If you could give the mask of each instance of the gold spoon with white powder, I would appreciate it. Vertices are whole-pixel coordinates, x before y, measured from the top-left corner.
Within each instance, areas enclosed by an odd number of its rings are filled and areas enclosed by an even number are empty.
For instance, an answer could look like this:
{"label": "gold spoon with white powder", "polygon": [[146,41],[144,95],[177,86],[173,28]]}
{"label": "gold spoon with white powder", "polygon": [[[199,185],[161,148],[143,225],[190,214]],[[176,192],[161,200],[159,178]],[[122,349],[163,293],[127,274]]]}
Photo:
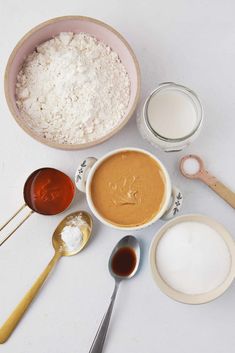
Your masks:
{"label": "gold spoon with white powder", "polygon": [[87,244],[91,236],[92,226],[93,222],[90,214],[84,211],[79,211],[67,215],[59,224],[55,230],[52,239],[53,246],[55,250],[55,253],[52,259],[31,288],[26,294],[0,329],[0,343],[5,343],[23,316],[25,312],[39,291],[52,270],[62,256],[71,256],[80,252]]}

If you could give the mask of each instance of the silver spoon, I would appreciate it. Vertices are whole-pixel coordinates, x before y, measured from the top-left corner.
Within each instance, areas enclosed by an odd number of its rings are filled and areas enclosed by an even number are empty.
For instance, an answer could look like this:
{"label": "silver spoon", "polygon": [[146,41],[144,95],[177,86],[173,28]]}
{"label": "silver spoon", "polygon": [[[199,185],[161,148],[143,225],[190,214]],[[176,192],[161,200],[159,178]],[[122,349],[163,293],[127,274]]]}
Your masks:
{"label": "silver spoon", "polygon": [[[134,236],[126,236],[119,241],[113,250],[109,260],[109,266],[108,264],[110,274],[112,275],[115,281],[115,287],[113,293],[111,297],[111,301],[107,311],[104,316],[101,322],[91,347],[88,353],[100,353],[102,352],[109,324],[113,308],[116,296],[119,286],[120,282],[124,279],[129,279],[134,276],[138,269],[139,264],[140,260],[140,248],[138,240]],[[127,256],[129,251],[129,257]]]}

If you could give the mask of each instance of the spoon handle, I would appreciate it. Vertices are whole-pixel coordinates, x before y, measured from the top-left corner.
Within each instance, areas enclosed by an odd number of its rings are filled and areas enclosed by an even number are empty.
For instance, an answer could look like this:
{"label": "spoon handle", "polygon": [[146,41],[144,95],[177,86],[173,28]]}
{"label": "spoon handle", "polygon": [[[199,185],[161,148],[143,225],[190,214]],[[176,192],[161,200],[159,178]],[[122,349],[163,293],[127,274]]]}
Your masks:
{"label": "spoon handle", "polygon": [[47,278],[49,274],[52,270],[61,256],[61,252],[56,252],[52,259],[31,288],[26,294],[8,318],[0,329],[0,344],[5,343],[23,316],[29,306],[41,288]]}
{"label": "spoon handle", "polygon": [[102,320],[98,329],[95,337],[91,347],[89,351],[89,353],[100,353],[102,352],[106,336],[108,329],[111,316],[115,300],[119,285],[119,282],[115,282],[115,287],[112,295],[110,304],[107,311]]}
{"label": "spoon handle", "polygon": [[235,208],[235,192],[234,192],[221,182],[214,176],[210,174],[207,170],[204,169],[200,171],[199,178],[202,181],[206,184],[215,192],[222,198],[231,206],[234,208]]}
{"label": "spoon handle", "polygon": [[[34,212],[34,211],[30,209],[29,213],[27,213],[24,217],[15,227],[7,236],[0,241],[0,246],[2,246],[15,232]],[[20,214],[23,209],[26,208],[27,205],[25,204],[19,208],[0,228],[0,233],[15,217],[19,214]]]}
{"label": "spoon handle", "polygon": [[222,198],[231,206],[234,208],[235,208],[235,193],[232,191],[226,186],[221,182],[217,180],[216,181],[214,184],[209,185],[211,189],[212,189]]}

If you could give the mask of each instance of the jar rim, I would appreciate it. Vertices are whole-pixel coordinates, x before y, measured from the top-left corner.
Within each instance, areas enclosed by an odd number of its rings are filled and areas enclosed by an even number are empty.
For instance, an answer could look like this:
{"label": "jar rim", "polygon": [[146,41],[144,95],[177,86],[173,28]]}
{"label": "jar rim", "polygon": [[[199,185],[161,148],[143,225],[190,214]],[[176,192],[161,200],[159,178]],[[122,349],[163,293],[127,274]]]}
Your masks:
{"label": "jar rim", "polygon": [[[178,142],[182,142],[193,136],[198,130],[201,126],[203,119],[203,108],[200,100],[196,93],[192,90],[180,84],[177,84],[173,82],[164,82],[160,84],[159,84],[157,88],[153,90],[146,100],[144,104],[143,113],[144,121],[147,128],[158,138],[163,141],[173,143]],[[191,98],[193,98],[195,104],[196,101],[197,107],[196,106],[195,109],[198,119],[197,123],[192,131],[188,134],[184,136],[177,138],[171,138],[163,136],[153,129],[149,121],[148,114],[148,106],[151,99],[154,95],[159,93],[162,89],[168,87],[172,87],[179,91],[181,90]]]}

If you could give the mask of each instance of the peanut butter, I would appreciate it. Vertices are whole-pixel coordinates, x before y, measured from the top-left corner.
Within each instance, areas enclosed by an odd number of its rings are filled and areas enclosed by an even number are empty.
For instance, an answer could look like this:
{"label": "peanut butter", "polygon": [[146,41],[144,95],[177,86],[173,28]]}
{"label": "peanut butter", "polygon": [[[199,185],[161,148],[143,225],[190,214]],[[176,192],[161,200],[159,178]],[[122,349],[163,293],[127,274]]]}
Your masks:
{"label": "peanut butter", "polygon": [[155,160],[146,154],[138,151],[123,151],[109,157],[98,167],[93,176],[90,188],[92,201],[99,214],[109,222],[121,226],[136,226],[144,224],[150,221],[155,217],[161,208],[165,198],[165,178],[161,168]]}

